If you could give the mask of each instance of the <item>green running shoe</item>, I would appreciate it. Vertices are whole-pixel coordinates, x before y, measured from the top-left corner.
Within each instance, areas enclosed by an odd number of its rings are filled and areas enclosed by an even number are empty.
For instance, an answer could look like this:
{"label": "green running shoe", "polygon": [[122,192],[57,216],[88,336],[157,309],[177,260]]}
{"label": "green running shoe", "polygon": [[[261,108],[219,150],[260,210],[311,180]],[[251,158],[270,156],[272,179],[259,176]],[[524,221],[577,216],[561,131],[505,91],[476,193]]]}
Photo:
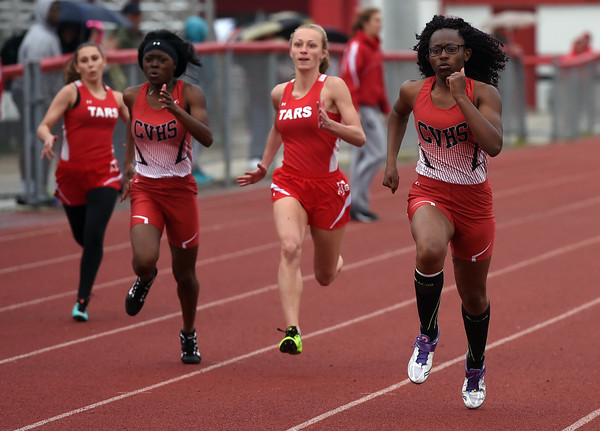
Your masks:
{"label": "green running shoe", "polygon": [[300,334],[295,326],[290,326],[284,331],[278,328],[278,331],[285,332],[286,336],[287,337],[283,338],[279,345],[279,348],[282,353],[296,354],[300,354],[302,351],[302,342]]}

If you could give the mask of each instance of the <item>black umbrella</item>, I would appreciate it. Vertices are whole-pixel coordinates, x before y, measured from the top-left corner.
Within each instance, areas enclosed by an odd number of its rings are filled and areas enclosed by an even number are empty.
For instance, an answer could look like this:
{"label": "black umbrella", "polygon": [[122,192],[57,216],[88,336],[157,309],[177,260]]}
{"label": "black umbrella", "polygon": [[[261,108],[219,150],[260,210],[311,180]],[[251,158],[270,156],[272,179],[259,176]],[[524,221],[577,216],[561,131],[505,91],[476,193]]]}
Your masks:
{"label": "black umbrella", "polygon": [[248,24],[242,28],[239,35],[239,39],[248,41],[275,38],[289,39],[290,35],[299,25],[310,22],[306,15],[292,11],[284,11],[269,15],[266,20],[261,20]]}
{"label": "black umbrella", "polygon": [[330,28],[325,28],[328,40],[331,43],[347,43],[349,39],[348,35],[347,34],[336,29]]}
{"label": "black umbrella", "polygon": [[130,21],[118,11],[114,11],[100,5],[92,3],[84,2],[66,1],[59,1],[60,11],[59,22],[79,23],[84,25],[89,20],[93,20],[117,24],[118,26],[131,27],[132,25]]}

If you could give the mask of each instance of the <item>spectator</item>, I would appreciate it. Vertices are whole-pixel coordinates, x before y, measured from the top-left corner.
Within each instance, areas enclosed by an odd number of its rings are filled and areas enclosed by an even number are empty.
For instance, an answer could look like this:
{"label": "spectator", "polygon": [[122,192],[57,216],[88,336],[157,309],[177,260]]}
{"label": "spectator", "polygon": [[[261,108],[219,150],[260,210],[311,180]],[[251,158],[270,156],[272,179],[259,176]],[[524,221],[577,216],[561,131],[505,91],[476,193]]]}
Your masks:
{"label": "spectator", "polygon": [[[250,143],[248,158],[248,170],[254,170],[261,161],[265,146],[273,121],[271,103],[262,95],[269,94],[274,83],[269,81],[269,62],[262,56],[251,54],[238,55],[236,61],[243,67],[246,79],[245,84],[248,89],[247,97],[250,102],[246,104],[246,116],[248,120]],[[279,28],[278,22],[275,13],[265,21],[260,23],[258,31],[247,31],[253,27],[252,25],[239,32],[239,39],[247,41],[272,41],[276,40],[287,41],[287,38]],[[275,74],[277,82],[289,79],[291,73],[287,56],[277,56],[278,64]],[[300,19],[293,14],[288,21],[295,22],[299,25],[309,21],[303,18]]]}
{"label": "spectator", "polygon": [[142,17],[139,3],[135,1],[130,1],[121,10],[122,15],[129,20],[132,25],[131,27],[120,27],[112,33],[111,38],[116,44],[116,49],[136,49],[144,38],[144,34],[140,29],[141,19]]}
{"label": "spectator", "polygon": [[591,45],[591,35],[588,31],[584,31],[578,39],[577,41],[579,54],[590,54],[594,53],[594,51]]}
{"label": "spectator", "polygon": [[6,65],[17,64],[18,60],[18,50],[21,43],[24,38],[26,31],[15,34],[7,39],[2,46],[0,53],[2,62],[6,67]]}
{"label": "spectator", "polygon": [[60,11],[59,2],[54,0],[37,0],[34,7],[34,14],[35,22],[26,34],[19,48],[18,55],[19,64],[34,61],[51,56],[56,56],[61,54],[60,43],[56,30],[58,24]]}
{"label": "spectator", "polygon": [[584,52],[584,47],[582,38],[579,36],[572,42],[572,46],[570,51],[561,58],[566,59],[577,57]]}
{"label": "spectator", "polygon": [[[3,76],[2,69],[3,68],[1,58],[0,60],[0,107],[1,107],[2,98],[4,87],[4,80]],[[0,118],[2,113],[0,108]]]}
{"label": "spectator", "polygon": [[[131,26],[127,27],[124,26],[117,29],[107,38],[104,48],[107,50],[116,49],[137,49],[144,37],[144,33],[139,28],[142,16],[138,1],[130,1],[121,10],[122,15],[130,21]],[[124,91],[130,84],[126,76],[122,69],[119,65],[114,65],[109,68],[108,73],[110,80],[111,86],[119,91]]]}
{"label": "spectator", "polygon": [[3,69],[1,58],[0,61],[0,119],[2,115],[1,107],[3,91],[4,91],[4,81],[2,67]]}
{"label": "spectator", "polygon": [[[18,63],[25,65],[34,62],[38,62],[44,58],[62,55],[61,43],[57,31],[60,9],[59,2],[54,0],[36,0],[34,7],[35,22],[27,32],[18,50]],[[50,164],[47,159],[42,162],[42,175],[41,182],[43,190],[34,190],[35,185],[30,183],[31,178],[26,178],[26,171],[25,160],[31,161],[30,172],[34,172],[33,161],[39,156],[35,149],[35,126],[32,118],[32,124],[26,126],[32,129],[32,142],[23,142],[23,149],[20,153],[20,164],[23,194],[17,197],[17,203],[24,204],[29,202],[27,198],[33,195],[39,196],[47,194],[48,177]],[[56,74],[47,74],[43,75],[44,82],[40,86],[42,93],[38,95],[41,104],[40,109],[46,111],[55,95],[63,85],[60,73]],[[19,112],[24,113],[24,82],[22,77],[13,81],[12,90]],[[52,198],[40,203],[53,203]],[[30,152],[27,157],[25,150]]]}
{"label": "spectator", "polygon": [[[210,111],[212,107],[211,102],[211,90],[216,74],[216,65],[213,58],[207,58],[202,60],[202,67],[190,64],[186,75],[192,79],[193,83],[200,86],[206,94],[207,109]],[[185,38],[193,44],[204,42],[207,38],[209,29],[204,19],[198,16],[190,16],[184,23],[184,28]],[[201,169],[199,160],[201,151],[203,147],[195,138],[192,142],[194,166],[192,172],[195,180],[199,184],[203,184],[211,182],[213,178]]]}
{"label": "spectator", "polygon": [[382,28],[382,19],[381,12],[376,8],[367,8],[358,12],[353,27],[353,36],[346,47],[342,60],[341,76],[350,90],[354,104],[361,117],[361,123],[366,136],[366,143],[361,147],[352,148],[352,159],[350,169],[350,177],[352,193],[352,206],[350,211],[352,219],[363,222],[372,222],[377,220],[378,216],[371,211],[369,200],[370,187],[375,174],[382,167],[386,154],[386,145],[384,127],[381,114],[387,115],[390,110],[385,88],[383,73],[383,57],[381,52],[379,35]]}
{"label": "spectator", "polygon": [[519,44],[514,41],[514,38],[510,30],[505,27],[498,27],[494,30],[493,35],[496,39],[502,43],[504,52],[510,57],[518,58],[523,55],[523,48]]}
{"label": "spectator", "polygon": [[102,21],[92,20],[88,20],[85,24],[74,22],[63,22],[58,25],[58,34],[61,42],[62,52],[65,54],[73,53],[79,45],[85,42],[91,42],[101,46],[104,34],[104,27]]}
{"label": "spectator", "polygon": [[61,44],[62,53],[66,54],[75,52],[75,50],[83,40],[82,35],[83,31],[81,23],[68,22],[64,22],[59,24],[57,30]]}
{"label": "spectator", "polygon": [[88,20],[86,23],[86,29],[87,41],[94,43],[101,46],[104,36],[104,27],[102,22],[97,20]]}
{"label": "spectator", "polygon": [[200,43],[205,41],[208,35],[208,26],[202,18],[198,16],[191,16],[184,21],[184,27],[185,35],[188,40],[193,43]]}
{"label": "spectator", "polygon": [[589,32],[585,32],[573,39],[571,50],[567,53],[560,56],[560,61],[571,60],[578,57],[582,55],[589,55],[595,53],[591,45],[591,35]]}

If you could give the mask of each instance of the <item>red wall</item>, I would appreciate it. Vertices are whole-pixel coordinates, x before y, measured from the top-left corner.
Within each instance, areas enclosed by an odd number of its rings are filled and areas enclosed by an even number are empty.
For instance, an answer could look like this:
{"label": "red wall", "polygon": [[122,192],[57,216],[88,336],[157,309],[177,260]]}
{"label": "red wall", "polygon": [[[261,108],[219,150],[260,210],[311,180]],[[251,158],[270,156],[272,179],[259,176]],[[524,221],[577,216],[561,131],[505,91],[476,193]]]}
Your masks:
{"label": "red wall", "polygon": [[359,0],[296,0],[293,2],[278,0],[219,0],[215,2],[217,16],[222,17],[226,16],[247,15],[254,14],[258,12],[271,13],[283,11],[295,11],[303,13],[311,17],[314,22],[326,27],[349,33],[354,16],[359,4]]}
{"label": "red wall", "polygon": [[[283,2],[280,0],[246,0],[242,1],[238,0],[215,0],[216,15],[220,17],[225,16],[232,16],[240,14],[253,14],[259,12],[271,13],[278,12],[283,10],[300,12],[304,13],[308,13],[308,8],[309,0],[296,0],[292,2]],[[281,6],[285,3],[285,7]]]}
{"label": "red wall", "polygon": [[511,8],[533,7],[543,5],[564,5],[587,4],[598,4],[598,0],[442,0],[442,4],[449,5],[489,5],[506,9]]}
{"label": "red wall", "polygon": [[319,24],[324,27],[329,28],[333,28],[349,34],[351,29],[352,22],[359,5],[359,0],[309,0],[309,16],[311,16],[314,22]]}

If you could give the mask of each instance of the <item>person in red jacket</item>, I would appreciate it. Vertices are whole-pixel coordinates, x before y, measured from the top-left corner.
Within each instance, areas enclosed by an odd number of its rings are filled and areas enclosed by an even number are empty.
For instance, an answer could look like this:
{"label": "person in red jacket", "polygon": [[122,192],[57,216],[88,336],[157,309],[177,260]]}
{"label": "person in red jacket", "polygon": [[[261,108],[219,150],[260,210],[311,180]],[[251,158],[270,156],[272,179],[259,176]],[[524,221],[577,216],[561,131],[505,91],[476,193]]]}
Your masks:
{"label": "person in red jacket", "polygon": [[[2,71],[2,62],[0,59],[0,107],[1,105],[2,97],[4,86],[4,81]],[[0,111],[0,116],[1,114],[1,109]]]}
{"label": "person in red jacket", "polygon": [[382,28],[382,19],[381,12],[376,8],[367,8],[358,12],[357,16],[353,25],[353,35],[344,52],[341,67],[341,75],[350,90],[353,102],[360,115],[362,126],[366,136],[366,142],[364,146],[353,149],[350,171],[350,176],[352,195],[351,219],[365,222],[371,222],[377,220],[378,216],[371,211],[369,200],[369,192],[372,181],[377,171],[382,165],[386,155],[386,143],[381,113],[387,114],[391,111],[386,93],[383,71],[384,67],[379,35]]}

